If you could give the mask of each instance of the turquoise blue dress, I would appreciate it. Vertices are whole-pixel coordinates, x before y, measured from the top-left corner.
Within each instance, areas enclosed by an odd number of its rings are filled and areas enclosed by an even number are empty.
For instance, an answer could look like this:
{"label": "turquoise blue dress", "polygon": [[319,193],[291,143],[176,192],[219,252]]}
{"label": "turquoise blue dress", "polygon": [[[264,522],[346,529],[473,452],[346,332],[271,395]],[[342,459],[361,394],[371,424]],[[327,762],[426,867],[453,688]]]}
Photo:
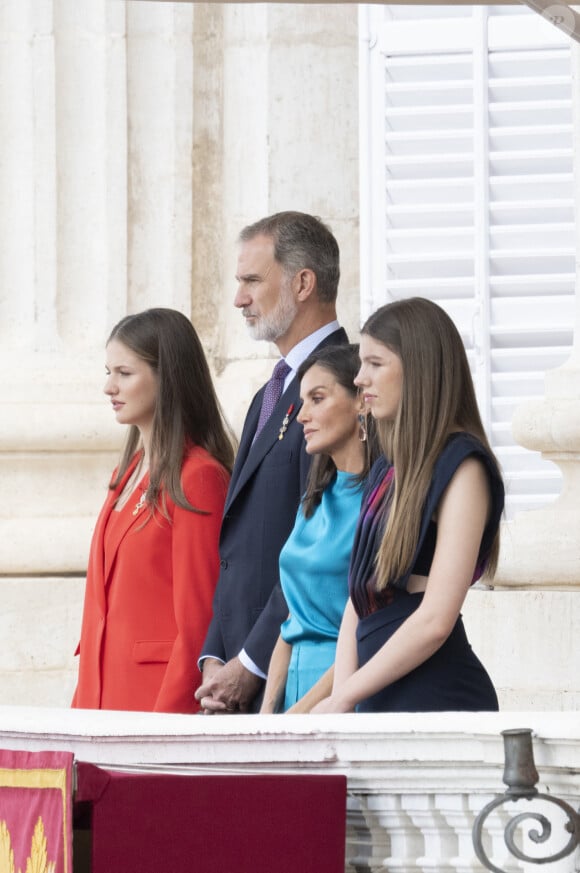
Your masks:
{"label": "turquoise blue dress", "polygon": [[285,693],[284,711],[305,694],[334,662],[339,629],[348,595],[348,572],[355,529],[359,515],[364,484],[357,483],[355,475],[338,471],[336,477],[324,491],[321,502],[308,520],[300,508],[292,531],[280,554],[280,579],[289,610],[289,618],[281,625],[281,636],[292,648]]}

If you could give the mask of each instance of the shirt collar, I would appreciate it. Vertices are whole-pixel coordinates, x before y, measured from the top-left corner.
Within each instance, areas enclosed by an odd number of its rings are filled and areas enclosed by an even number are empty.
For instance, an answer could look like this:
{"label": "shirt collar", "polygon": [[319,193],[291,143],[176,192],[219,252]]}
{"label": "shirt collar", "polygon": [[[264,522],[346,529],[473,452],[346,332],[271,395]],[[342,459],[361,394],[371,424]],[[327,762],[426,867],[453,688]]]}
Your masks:
{"label": "shirt collar", "polygon": [[291,373],[289,374],[285,383],[285,388],[297,370],[302,363],[316,348],[321,342],[334,332],[340,329],[340,325],[336,319],[318,329],[295,345],[284,358],[291,369]]}

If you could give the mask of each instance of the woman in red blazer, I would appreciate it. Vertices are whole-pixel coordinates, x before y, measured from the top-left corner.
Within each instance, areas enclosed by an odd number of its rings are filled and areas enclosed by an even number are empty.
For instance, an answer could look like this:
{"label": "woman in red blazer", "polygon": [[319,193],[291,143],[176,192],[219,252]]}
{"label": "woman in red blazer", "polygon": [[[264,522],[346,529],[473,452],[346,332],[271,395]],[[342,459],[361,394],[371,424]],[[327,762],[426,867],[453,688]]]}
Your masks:
{"label": "woman in red blazer", "polygon": [[86,708],[194,713],[199,708],[193,694],[202,679],[196,664],[212,613],[212,600],[219,569],[218,538],[234,451],[232,439],[222,416],[202,346],[189,319],[172,309],[152,309],[124,318],[111,332],[106,349],[106,392],[118,422],[130,426],[126,444],[95,528],[90,552],[80,644],[79,678],[72,706]]}

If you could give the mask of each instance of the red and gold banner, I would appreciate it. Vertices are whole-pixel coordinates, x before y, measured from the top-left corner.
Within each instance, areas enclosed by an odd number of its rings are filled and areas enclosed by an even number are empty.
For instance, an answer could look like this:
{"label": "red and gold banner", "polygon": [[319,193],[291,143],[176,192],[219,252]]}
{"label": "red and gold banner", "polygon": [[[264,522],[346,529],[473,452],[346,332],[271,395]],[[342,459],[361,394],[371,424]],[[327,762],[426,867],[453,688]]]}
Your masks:
{"label": "red and gold banner", "polygon": [[0,873],[72,873],[72,775],[73,753],[53,752],[31,752],[0,750]]}

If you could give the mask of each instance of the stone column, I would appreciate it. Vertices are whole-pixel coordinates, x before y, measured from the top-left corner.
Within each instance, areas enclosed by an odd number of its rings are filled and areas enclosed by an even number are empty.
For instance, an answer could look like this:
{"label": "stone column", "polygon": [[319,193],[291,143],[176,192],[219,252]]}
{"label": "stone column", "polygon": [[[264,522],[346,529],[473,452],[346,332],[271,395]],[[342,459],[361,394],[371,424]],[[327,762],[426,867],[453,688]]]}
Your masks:
{"label": "stone column", "polygon": [[[294,209],[312,213],[329,223],[340,244],[342,273],[338,305],[340,317],[354,340],[358,338],[359,317],[358,162],[358,137],[357,6],[346,4],[227,4],[220,5],[220,12],[205,13],[213,18],[212,40],[217,41],[216,22],[219,16],[223,49],[223,80],[213,86],[221,98],[221,130],[214,116],[213,133],[222,137],[221,199],[222,217],[219,264],[205,262],[209,280],[201,284],[212,290],[218,274],[224,280],[216,350],[220,366],[219,389],[236,425],[241,421],[254,390],[270,374],[275,349],[249,339],[238,312],[232,306],[237,249],[234,242],[243,225],[279,210]],[[198,278],[203,276],[205,266],[198,260]],[[215,200],[207,205],[215,208]]]}
{"label": "stone column", "polygon": [[[110,467],[119,441],[102,399],[102,345],[111,314],[108,303],[125,285],[124,215],[125,211],[125,138],[123,126],[112,125],[109,94],[124,95],[124,7],[101,0],[56,0],[49,2],[6,0],[0,6],[1,71],[0,76],[0,195],[2,202],[0,244],[0,359],[3,375],[0,385],[0,574],[18,574],[80,571],[85,567],[90,531],[106,485],[105,469]],[[108,244],[109,235],[118,241],[113,249]]]}
{"label": "stone column", "polygon": [[134,312],[153,306],[166,306],[178,309],[190,316],[192,292],[192,204],[194,199],[192,161],[194,52],[193,47],[193,5],[188,3],[144,3],[128,1],[127,6],[127,112],[117,118],[117,126],[126,118],[127,132],[126,164],[128,177],[128,200],[126,218],[128,241],[128,310]]}
{"label": "stone column", "polygon": [[113,419],[102,394],[104,343],[111,326],[127,312],[161,304],[191,312],[193,5],[90,0],[6,0],[0,6],[0,122],[3,134],[0,140],[0,360],[4,377],[0,385],[0,575],[82,574],[86,566],[90,537],[123,434]]}
{"label": "stone column", "polygon": [[501,587],[580,589],[580,204],[580,44],[572,39],[574,130],[573,134],[577,248],[576,253],[576,303],[573,348],[569,360],[562,366],[546,373],[544,399],[523,403],[516,411],[512,425],[515,438],[524,447],[541,453],[561,469],[563,477],[562,491],[556,501],[541,509],[518,514],[512,522],[503,526],[501,563],[494,583]]}

